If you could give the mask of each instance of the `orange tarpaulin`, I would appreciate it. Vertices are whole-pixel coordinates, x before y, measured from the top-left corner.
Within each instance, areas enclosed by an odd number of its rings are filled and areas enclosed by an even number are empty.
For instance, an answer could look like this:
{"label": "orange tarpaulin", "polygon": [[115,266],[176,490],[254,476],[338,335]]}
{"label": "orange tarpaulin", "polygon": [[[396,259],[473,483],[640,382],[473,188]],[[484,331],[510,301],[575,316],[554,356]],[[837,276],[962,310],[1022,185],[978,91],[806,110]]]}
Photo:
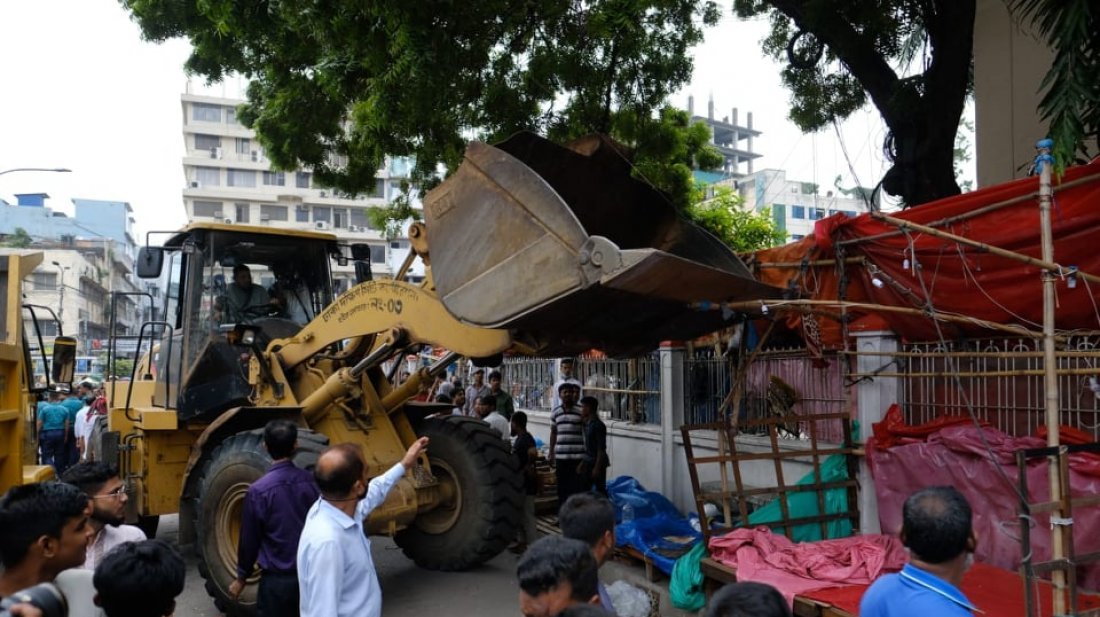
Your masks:
{"label": "orange tarpaulin", "polygon": [[[901,234],[895,226],[866,214],[852,218],[840,214],[818,221],[813,235],[794,243],[754,253],[755,264],[806,263],[804,267],[757,267],[757,277],[764,283],[797,291],[799,297],[817,300],[860,302],[961,314],[1001,324],[1018,324],[1037,331],[1042,323],[1041,269],[950,240],[916,232]],[[1100,286],[1070,275],[1069,267],[1100,276],[1100,164],[1100,160],[1070,169],[1057,182],[1051,222],[1055,248],[1054,260],[1068,270],[1058,273],[1056,323],[1058,329],[1100,329],[1096,306],[1100,303]],[[1037,193],[1038,177],[1032,177],[937,201],[890,215],[1034,258],[1041,256]],[[914,315],[856,309],[848,312],[855,317],[875,313],[889,328],[908,340],[932,340],[939,337],[930,318]],[[840,323],[826,315],[816,315],[821,344],[834,347],[842,342]],[[988,332],[976,324],[940,323],[947,338]],[[804,327],[799,314],[789,314],[786,325],[799,331]],[[841,271],[836,265],[810,265],[819,259],[839,262],[838,257],[848,258]],[[947,218],[955,222],[936,225]]]}

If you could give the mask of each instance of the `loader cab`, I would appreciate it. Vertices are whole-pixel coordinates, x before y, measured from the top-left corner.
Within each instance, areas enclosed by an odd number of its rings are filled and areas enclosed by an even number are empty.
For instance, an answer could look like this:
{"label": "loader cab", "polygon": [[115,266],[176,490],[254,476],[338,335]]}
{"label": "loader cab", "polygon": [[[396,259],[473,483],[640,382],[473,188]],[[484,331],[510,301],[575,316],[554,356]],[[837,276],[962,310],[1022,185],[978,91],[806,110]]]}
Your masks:
{"label": "loader cab", "polygon": [[143,248],[137,261],[138,275],[144,278],[165,275],[163,325],[146,362],[141,363],[139,379],[158,381],[154,402],[177,410],[180,420],[211,419],[229,408],[248,404],[248,349],[229,344],[226,337],[238,323],[258,326],[257,346],[262,349],[270,340],[292,336],[334,300],[330,264],[347,260],[333,235],[328,234],[247,226],[198,223],[173,236],[162,248]]}

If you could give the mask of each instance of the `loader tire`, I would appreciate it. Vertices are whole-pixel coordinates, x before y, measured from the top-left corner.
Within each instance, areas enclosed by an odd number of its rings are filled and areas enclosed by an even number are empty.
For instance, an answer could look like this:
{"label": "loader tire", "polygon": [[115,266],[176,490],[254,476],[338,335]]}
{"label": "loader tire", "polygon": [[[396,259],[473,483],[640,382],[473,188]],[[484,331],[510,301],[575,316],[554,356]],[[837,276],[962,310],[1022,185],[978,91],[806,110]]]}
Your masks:
{"label": "loader tire", "polygon": [[419,515],[412,525],[396,534],[395,541],[416,564],[427,569],[448,571],[465,570],[481,564],[502,552],[515,537],[521,517],[524,496],[522,478],[508,444],[483,421],[461,416],[426,419],[420,429],[420,435],[429,437],[428,452],[433,474],[442,483],[451,483],[448,488],[452,498],[435,508]]}
{"label": "loader tire", "polygon": [[[216,447],[206,459],[199,478],[195,519],[199,573],[205,581],[205,588],[219,610],[229,617],[250,617],[255,615],[258,576],[252,575],[237,601],[230,600],[227,587],[236,579],[237,550],[244,499],[248,487],[266,472],[273,461],[263,447],[262,430],[234,434]],[[299,429],[297,450],[293,461],[298,467],[311,470],[328,442],[326,437],[312,431]]]}

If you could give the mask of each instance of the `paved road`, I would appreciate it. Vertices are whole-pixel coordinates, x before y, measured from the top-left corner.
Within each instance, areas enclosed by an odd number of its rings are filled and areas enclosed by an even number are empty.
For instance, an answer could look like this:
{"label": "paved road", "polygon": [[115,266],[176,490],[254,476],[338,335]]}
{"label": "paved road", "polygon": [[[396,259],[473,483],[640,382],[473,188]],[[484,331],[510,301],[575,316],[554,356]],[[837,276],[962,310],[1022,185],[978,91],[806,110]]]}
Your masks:
{"label": "paved road", "polygon": [[[378,571],[384,599],[384,612],[387,617],[457,615],[475,615],[479,617],[515,617],[518,613],[518,590],[514,574],[517,557],[507,551],[473,572],[449,573],[428,571],[415,567],[388,538],[372,538],[373,557]],[[199,576],[195,554],[185,554],[188,566],[185,590],[177,601],[176,615],[192,617],[217,617],[221,615],[203,588],[203,579]],[[176,516],[162,517],[158,537],[175,542],[178,526]]]}

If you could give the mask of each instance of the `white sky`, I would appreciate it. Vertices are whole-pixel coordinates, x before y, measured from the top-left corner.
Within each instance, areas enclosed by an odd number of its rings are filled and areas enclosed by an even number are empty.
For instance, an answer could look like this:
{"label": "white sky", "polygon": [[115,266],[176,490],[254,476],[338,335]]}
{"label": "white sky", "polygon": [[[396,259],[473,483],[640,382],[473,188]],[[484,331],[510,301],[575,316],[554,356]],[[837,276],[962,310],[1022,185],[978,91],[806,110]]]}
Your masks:
{"label": "white sky", "polygon": [[[71,197],[127,201],[134,207],[138,231],[174,229],[184,222],[181,193],[184,182],[181,158],[183,154],[181,95],[187,82],[182,70],[189,46],[181,39],[158,45],[142,42],[137,28],[116,0],[2,0],[0,8],[0,171],[18,167],[71,168],[72,174],[18,172],[0,175],[0,197],[14,203],[14,193],[50,193],[50,207],[72,214]],[[672,98],[672,104],[686,108],[688,94],[694,94],[696,114],[705,115],[708,96],[713,96],[719,119],[737,107],[742,124],[752,111],[755,128],[764,132],[753,145],[764,157],[756,161],[755,169],[784,168],[791,180],[816,182],[828,189],[839,172],[846,187],[855,184],[834,131],[803,136],[787,119],[788,93],[780,86],[777,65],[762,56],[759,43],[768,28],[766,22],[741,22],[727,14],[718,28],[709,31],[706,42],[696,49],[696,67],[692,84]],[[885,170],[881,152],[883,130],[875,111],[858,111],[841,129],[859,183],[871,187]],[[229,96],[237,96],[237,83],[225,88]]]}

